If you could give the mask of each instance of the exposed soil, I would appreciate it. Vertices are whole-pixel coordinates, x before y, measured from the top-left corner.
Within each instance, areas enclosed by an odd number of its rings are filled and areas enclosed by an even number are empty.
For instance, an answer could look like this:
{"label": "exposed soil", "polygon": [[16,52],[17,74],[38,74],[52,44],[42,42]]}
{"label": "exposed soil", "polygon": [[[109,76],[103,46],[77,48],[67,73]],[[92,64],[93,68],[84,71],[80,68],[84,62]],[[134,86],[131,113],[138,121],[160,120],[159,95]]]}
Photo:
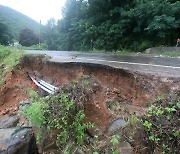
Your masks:
{"label": "exposed soil", "polygon": [[127,115],[137,113],[137,115],[143,115],[146,107],[150,105],[152,101],[157,97],[163,94],[166,94],[173,90],[180,89],[180,79],[174,79],[143,75],[144,74],[136,74],[120,69],[116,69],[100,65],[85,64],[77,63],[69,63],[64,64],[48,62],[42,60],[42,57],[25,57],[18,66],[14,68],[11,72],[7,73],[5,77],[5,83],[0,89],[0,115],[11,114],[15,114],[17,111],[19,102],[28,99],[27,89],[31,88],[31,81],[28,75],[32,75],[38,79],[46,80],[45,81],[58,87],[70,82],[71,81],[75,81],[85,75],[91,76],[97,80],[101,87],[96,94],[93,95],[92,102],[87,105],[85,111],[89,121],[96,123],[101,129],[105,130],[109,123],[109,121],[118,116],[124,118],[126,118]]}

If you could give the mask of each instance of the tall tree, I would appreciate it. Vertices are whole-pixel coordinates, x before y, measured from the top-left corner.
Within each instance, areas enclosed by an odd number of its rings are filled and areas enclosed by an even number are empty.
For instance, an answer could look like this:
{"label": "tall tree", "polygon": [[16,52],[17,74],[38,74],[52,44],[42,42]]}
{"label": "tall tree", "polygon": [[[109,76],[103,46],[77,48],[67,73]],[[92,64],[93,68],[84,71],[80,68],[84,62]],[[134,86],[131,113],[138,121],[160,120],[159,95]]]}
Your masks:
{"label": "tall tree", "polygon": [[57,40],[58,37],[61,37],[59,36],[58,36],[56,20],[54,18],[50,18],[52,19],[49,19],[43,30],[43,39],[44,41],[47,45],[49,50],[56,50],[58,45]]}
{"label": "tall tree", "polygon": [[91,50],[95,49],[112,51],[113,50],[120,50],[124,48],[129,49],[136,51],[142,51],[149,47],[163,45],[168,45],[166,46],[174,45],[175,41],[180,35],[180,1],[170,0],[120,0],[122,1],[114,0],[67,0],[63,13],[63,19],[57,22],[56,31],[56,35],[53,40],[55,44],[54,47],[60,50]]}
{"label": "tall tree", "polygon": [[8,44],[12,43],[13,40],[13,36],[8,26],[6,25],[0,21],[0,44],[3,45],[10,45]]}
{"label": "tall tree", "polygon": [[38,44],[39,42],[38,36],[31,30],[27,28],[23,29],[22,29],[19,35],[19,42],[22,46],[26,46],[29,47],[29,46]]}

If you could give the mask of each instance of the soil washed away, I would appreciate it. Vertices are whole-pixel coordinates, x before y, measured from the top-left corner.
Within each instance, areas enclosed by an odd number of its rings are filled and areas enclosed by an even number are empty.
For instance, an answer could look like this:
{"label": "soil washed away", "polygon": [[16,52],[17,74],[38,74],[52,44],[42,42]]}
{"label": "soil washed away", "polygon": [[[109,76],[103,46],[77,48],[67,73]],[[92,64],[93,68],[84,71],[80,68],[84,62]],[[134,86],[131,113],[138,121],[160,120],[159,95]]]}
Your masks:
{"label": "soil washed away", "polygon": [[20,64],[16,67],[10,72],[6,74],[4,81],[4,85],[0,86],[0,115],[12,114],[16,114],[20,102],[28,99],[28,94],[27,89],[32,87],[32,82],[29,77],[30,74],[37,79],[41,79],[57,87],[63,86],[63,85],[73,81],[77,81],[79,79],[84,76],[88,76],[94,79],[98,84],[96,93],[93,94],[92,101],[89,105],[85,110],[88,119],[93,122],[97,124],[100,128],[105,129],[109,123],[110,119],[112,120],[114,114],[124,118],[130,114],[144,115],[145,111],[145,108],[149,106],[155,98],[164,94],[168,94],[172,90],[180,90],[180,80],[176,79],[159,77],[133,73],[120,69],[115,69],[110,67],[99,65],[76,63],[54,63],[46,61],[44,57],[38,56],[40,57],[29,56],[31,57],[26,56],[21,60]]}

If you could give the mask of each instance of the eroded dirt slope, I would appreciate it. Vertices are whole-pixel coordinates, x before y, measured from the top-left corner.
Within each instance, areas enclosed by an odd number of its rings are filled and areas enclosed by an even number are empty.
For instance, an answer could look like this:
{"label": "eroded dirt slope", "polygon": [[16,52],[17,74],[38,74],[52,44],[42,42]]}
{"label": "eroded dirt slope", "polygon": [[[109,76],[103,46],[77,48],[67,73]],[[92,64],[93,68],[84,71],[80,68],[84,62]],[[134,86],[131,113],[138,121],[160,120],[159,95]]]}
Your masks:
{"label": "eroded dirt slope", "polygon": [[19,102],[28,99],[27,89],[31,88],[31,81],[29,75],[37,78],[35,79],[42,79],[49,83],[54,85],[58,87],[70,82],[71,81],[75,81],[85,75],[93,77],[100,85],[100,87],[97,92],[93,97],[91,104],[87,108],[86,112],[89,120],[99,124],[102,129],[108,125],[110,118],[111,120],[114,114],[125,117],[126,113],[131,114],[135,112],[140,115],[145,112],[144,108],[148,106],[152,101],[152,100],[161,95],[169,93],[172,90],[180,89],[180,79],[174,79],[151,76],[140,74],[134,74],[120,69],[116,69],[104,66],[98,65],[75,63],[62,64],[58,63],[54,63],[45,61],[40,57],[25,57],[17,67],[10,72],[6,74],[5,79],[5,83],[0,89],[0,115],[9,114],[13,114],[17,111]]}

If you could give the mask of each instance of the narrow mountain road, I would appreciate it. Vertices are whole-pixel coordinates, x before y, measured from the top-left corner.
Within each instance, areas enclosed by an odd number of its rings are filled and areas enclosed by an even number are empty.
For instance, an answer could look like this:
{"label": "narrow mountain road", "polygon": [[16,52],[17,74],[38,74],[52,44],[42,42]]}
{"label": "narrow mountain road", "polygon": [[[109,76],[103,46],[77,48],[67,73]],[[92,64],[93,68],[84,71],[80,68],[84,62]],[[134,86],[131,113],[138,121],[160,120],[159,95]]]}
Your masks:
{"label": "narrow mountain road", "polygon": [[79,52],[59,51],[55,51],[35,50],[26,50],[26,52],[31,53],[45,54],[51,57],[50,61],[62,63],[83,63],[98,64],[105,65],[116,68],[119,68],[136,72],[144,73],[149,74],[162,76],[167,77],[175,77],[179,78],[180,76],[180,58],[159,57],[157,57],[150,55],[140,55],[128,56],[111,54],[99,53],[91,53]]}

